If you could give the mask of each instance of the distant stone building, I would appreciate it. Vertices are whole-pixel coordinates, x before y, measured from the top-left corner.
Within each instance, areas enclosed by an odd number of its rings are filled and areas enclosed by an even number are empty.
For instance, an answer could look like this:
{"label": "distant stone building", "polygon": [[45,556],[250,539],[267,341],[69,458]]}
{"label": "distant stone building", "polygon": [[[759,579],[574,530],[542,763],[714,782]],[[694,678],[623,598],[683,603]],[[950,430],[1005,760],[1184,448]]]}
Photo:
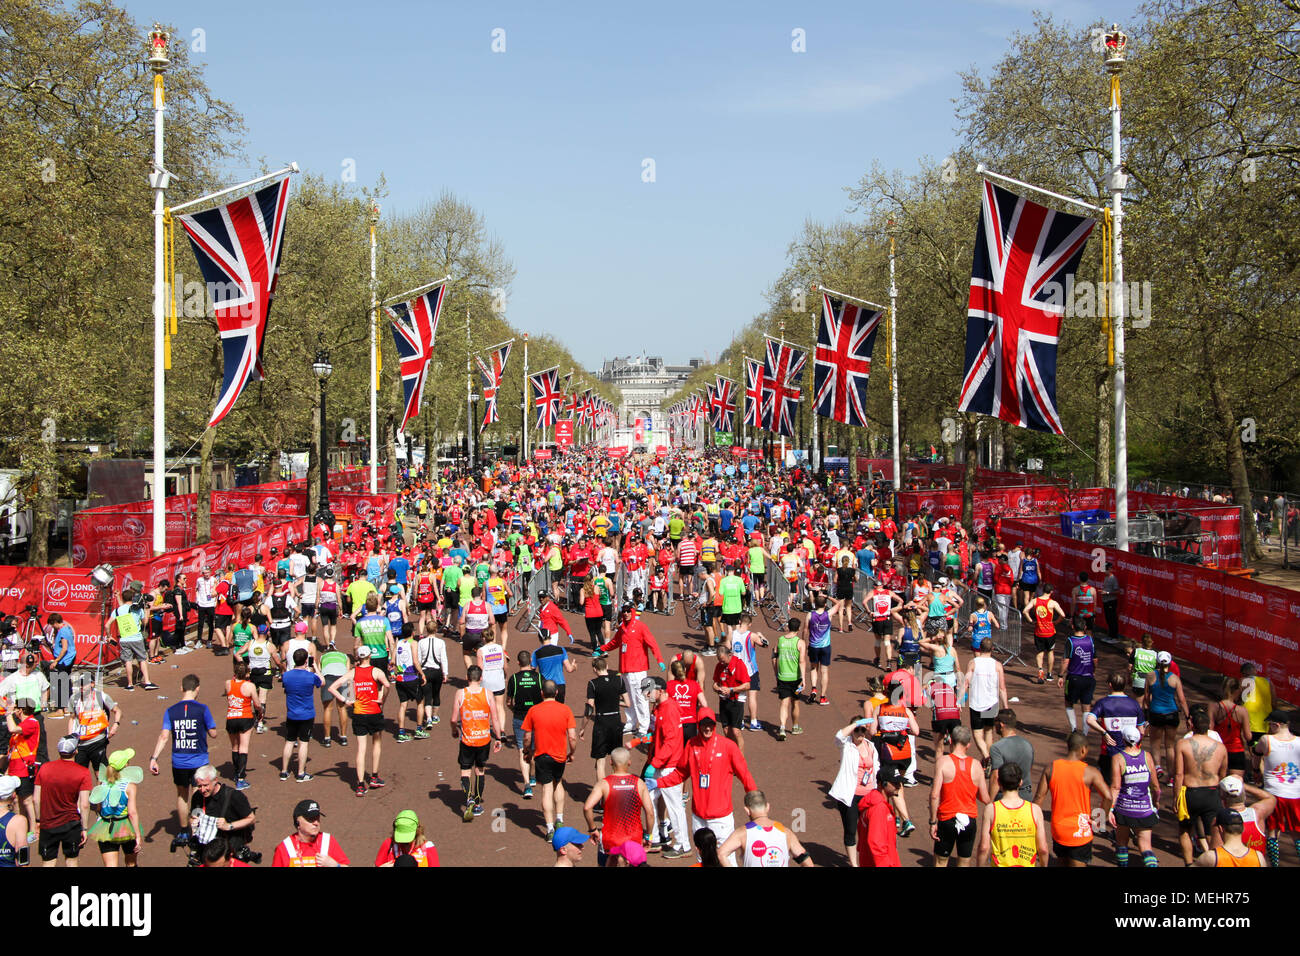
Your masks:
{"label": "distant stone building", "polygon": [[685,365],[667,365],[660,356],[635,356],[605,360],[597,378],[616,387],[621,392],[622,402],[618,412],[620,425],[632,425],[638,417],[654,416],[659,413],[661,402],[676,391],[697,368],[704,364],[704,359],[694,357]]}

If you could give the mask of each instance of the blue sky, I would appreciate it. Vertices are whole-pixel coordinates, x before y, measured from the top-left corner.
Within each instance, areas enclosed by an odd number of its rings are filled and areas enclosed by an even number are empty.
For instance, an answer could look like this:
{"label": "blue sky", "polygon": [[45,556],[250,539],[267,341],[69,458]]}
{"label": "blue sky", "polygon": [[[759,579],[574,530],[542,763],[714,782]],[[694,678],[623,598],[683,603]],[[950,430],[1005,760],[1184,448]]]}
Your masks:
{"label": "blue sky", "polygon": [[[559,336],[589,368],[616,354],[649,352],[675,363],[697,355],[713,358],[764,305],[763,291],[784,266],[787,247],[807,218],[830,221],[846,213],[845,186],[854,184],[876,159],[888,168],[912,169],[920,156],[945,157],[954,142],[953,98],[959,94],[958,70],[997,63],[1012,32],[1030,28],[1033,9],[1045,9],[1078,25],[1132,16],[1132,0],[916,0],[912,2],[520,3],[356,2],[280,0],[168,3],[127,0],[126,7],[142,24],[169,19],[188,43],[200,28],[207,52],[195,54],[216,94],[233,103],[246,119],[249,165],[229,169],[234,183],[264,157],[335,177],[353,159],[359,186],[387,178],[386,213],[410,211],[447,190],[479,209],[517,267],[506,316],[518,329]],[[804,30],[806,53],[792,51],[793,30]],[[505,52],[492,52],[495,29],[504,30]],[[642,182],[645,159],[654,160],[655,182]]]}

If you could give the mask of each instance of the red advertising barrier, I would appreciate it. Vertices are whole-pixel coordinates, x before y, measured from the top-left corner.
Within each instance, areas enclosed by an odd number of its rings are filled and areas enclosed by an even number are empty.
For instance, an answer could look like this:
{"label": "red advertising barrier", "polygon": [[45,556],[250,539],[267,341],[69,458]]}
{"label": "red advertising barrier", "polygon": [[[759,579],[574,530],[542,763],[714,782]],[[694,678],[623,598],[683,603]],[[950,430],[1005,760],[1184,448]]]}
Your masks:
{"label": "red advertising barrier", "polygon": [[629,449],[626,447],[610,447],[606,449],[607,457],[618,458],[628,456]]}
{"label": "red advertising barrier", "polygon": [[283,549],[286,544],[302,540],[307,534],[308,521],[307,517],[296,517],[223,541],[164,554],[156,558],[116,569],[116,582],[119,587],[129,579],[142,582],[151,587],[164,578],[173,582],[180,572],[189,575],[191,597],[195,578],[205,565],[217,569],[223,568],[227,561],[233,562],[238,566],[245,566],[254,560],[257,554],[268,555],[271,548]]}
{"label": "red advertising barrier", "polygon": [[734,458],[747,458],[749,454],[748,450],[741,446],[731,446],[731,453]]}
{"label": "red advertising barrier", "polygon": [[1037,519],[1007,519],[1003,524],[1004,536],[1040,549],[1044,576],[1058,591],[1060,601],[1068,609],[1068,596],[1082,571],[1099,580],[1108,561],[1113,564],[1122,589],[1119,610],[1121,636],[1138,641],[1145,632],[1155,636],[1158,646],[1170,647],[1176,655],[1218,673],[1237,674],[1242,662],[1253,662],[1273,684],[1276,695],[1289,700],[1300,700],[1300,593],[1259,583],[1217,571],[1088,544],[1061,536]]}
{"label": "red advertising barrier", "polygon": [[556,445],[562,448],[566,448],[572,446],[574,442],[574,422],[571,420],[564,420],[555,422],[554,432]]}
{"label": "red advertising barrier", "polygon": [[[1064,486],[1036,484],[985,488],[975,490],[973,497],[975,533],[981,535],[990,515],[1055,515],[1071,507],[1071,495]],[[930,512],[938,516],[952,516],[961,514],[962,502],[962,490],[933,490],[898,492],[899,514],[906,516],[922,512]]]}
{"label": "red advertising barrier", "polygon": [[[36,568],[1,565],[0,570],[0,613],[23,616],[27,605],[36,604],[43,618],[54,612],[59,612],[74,630],[76,645],[76,664],[81,665],[94,665],[100,660],[100,593],[91,581],[90,572],[65,568]],[[104,643],[103,664],[115,663],[119,656],[116,644]]]}
{"label": "red advertising barrier", "polygon": [[552,458],[552,450],[548,448],[538,448],[534,450],[533,457],[537,460],[547,460]]}
{"label": "red advertising barrier", "polygon": [[349,494],[331,495],[331,507],[336,513],[351,514],[360,519],[376,522],[382,525],[389,525],[394,519],[399,497],[397,493],[382,493],[372,494]]}
{"label": "red advertising barrier", "polygon": [[[101,563],[119,564],[146,558],[152,553],[152,519],[150,515],[139,513],[95,511],[75,513],[73,517],[71,560],[73,567],[89,568]],[[194,542],[193,519],[189,513],[173,512],[166,515],[166,548],[184,548]]]}

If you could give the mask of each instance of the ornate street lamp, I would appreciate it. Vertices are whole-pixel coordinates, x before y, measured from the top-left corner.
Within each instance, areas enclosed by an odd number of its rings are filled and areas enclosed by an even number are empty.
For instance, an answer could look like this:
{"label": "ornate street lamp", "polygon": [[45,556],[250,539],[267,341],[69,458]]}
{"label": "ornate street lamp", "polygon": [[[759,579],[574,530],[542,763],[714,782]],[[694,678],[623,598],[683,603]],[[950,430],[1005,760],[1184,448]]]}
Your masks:
{"label": "ornate street lamp", "polygon": [[328,349],[319,348],[312,368],[320,383],[319,457],[318,464],[320,480],[320,490],[318,510],[313,520],[317,525],[324,524],[332,533],[336,519],[329,506],[328,473],[329,464],[326,449],[326,383],[333,371]]}

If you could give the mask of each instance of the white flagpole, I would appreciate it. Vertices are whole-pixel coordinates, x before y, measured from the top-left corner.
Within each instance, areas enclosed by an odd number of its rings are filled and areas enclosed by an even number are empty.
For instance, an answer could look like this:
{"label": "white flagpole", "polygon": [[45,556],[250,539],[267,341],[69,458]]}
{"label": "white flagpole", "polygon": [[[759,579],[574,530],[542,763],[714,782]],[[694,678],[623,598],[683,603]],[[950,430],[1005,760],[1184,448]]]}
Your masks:
{"label": "white flagpole", "polygon": [[378,312],[376,254],[377,256],[376,233],[380,212],[380,205],[374,202],[370,215],[370,277],[371,297],[370,320],[370,449],[369,488],[371,494],[377,494],[377,467],[378,445],[377,435],[378,347],[377,332]]}
{"label": "white flagpole", "polygon": [[166,54],[169,35],[156,24],[150,35],[151,54],[148,61],[154,74],[153,104],[154,114],[154,155],[150,183],[154,196],[154,286],[153,463],[152,486],[153,507],[152,526],[152,549],[155,556],[166,551],[165,480],[165,340],[164,225],[165,193],[170,177],[163,166],[164,152],[164,115],[165,109],[163,75],[169,62]]}
{"label": "white flagpole", "polygon": [[812,286],[813,291],[823,293],[838,298],[844,299],[881,311],[885,310],[886,306],[830,289],[824,285],[814,284]]}
{"label": "white flagpole", "polygon": [[889,260],[890,276],[890,322],[889,347],[891,377],[892,419],[893,485],[895,493],[901,489],[901,472],[899,420],[898,371],[896,343],[897,308],[897,292],[895,280],[895,237],[891,235]]}
{"label": "white flagpole", "polygon": [[407,301],[414,297],[425,293],[439,286],[451,282],[451,276],[449,275],[417,287],[390,298],[379,304],[381,307],[391,305],[395,303]]}
{"label": "white flagpole", "polygon": [[290,174],[299,172],[299,165],[295,162],[275,172],[261,176],[243,183],[191,200],[173,207],[170,210],[173,215],[179,212],[211,201],[236,192],[256,186],[266,182],[281,178]]}
{"label": "white flagpole", "polygon": [[1127,182],[1122,166],[1120,74],[1125,64],[1125,50],[1127,39],[1116,23],[1105,38],[1108,54],[1105,64],[1110,74],[1111,86],[1112,166],[1109,182],[1112,201],[1113,281],[1113,321],[1114,375],[1116,547],[1122,551],[1129,551],[1125,350],[1124,327],[1126,304],[1123,294],[1122,221],[1122,194]]}
{"label": "white flagpole", "polygon": [[523,385],[521,406],[522,412],[523,460],[525,464],[529,459],[529,428],[528,421],[530,385],[528,359],[528,333],[524,332],[523,337]]}
{"label": "white flagpole", "polygon": [[976,172],[986,177],[994,179],[1035,192],[1039,194],[1075,205],[1104,215],[1105,209],[1090,203],[1042,188],[989,170],[982,162],[976,165]]}

